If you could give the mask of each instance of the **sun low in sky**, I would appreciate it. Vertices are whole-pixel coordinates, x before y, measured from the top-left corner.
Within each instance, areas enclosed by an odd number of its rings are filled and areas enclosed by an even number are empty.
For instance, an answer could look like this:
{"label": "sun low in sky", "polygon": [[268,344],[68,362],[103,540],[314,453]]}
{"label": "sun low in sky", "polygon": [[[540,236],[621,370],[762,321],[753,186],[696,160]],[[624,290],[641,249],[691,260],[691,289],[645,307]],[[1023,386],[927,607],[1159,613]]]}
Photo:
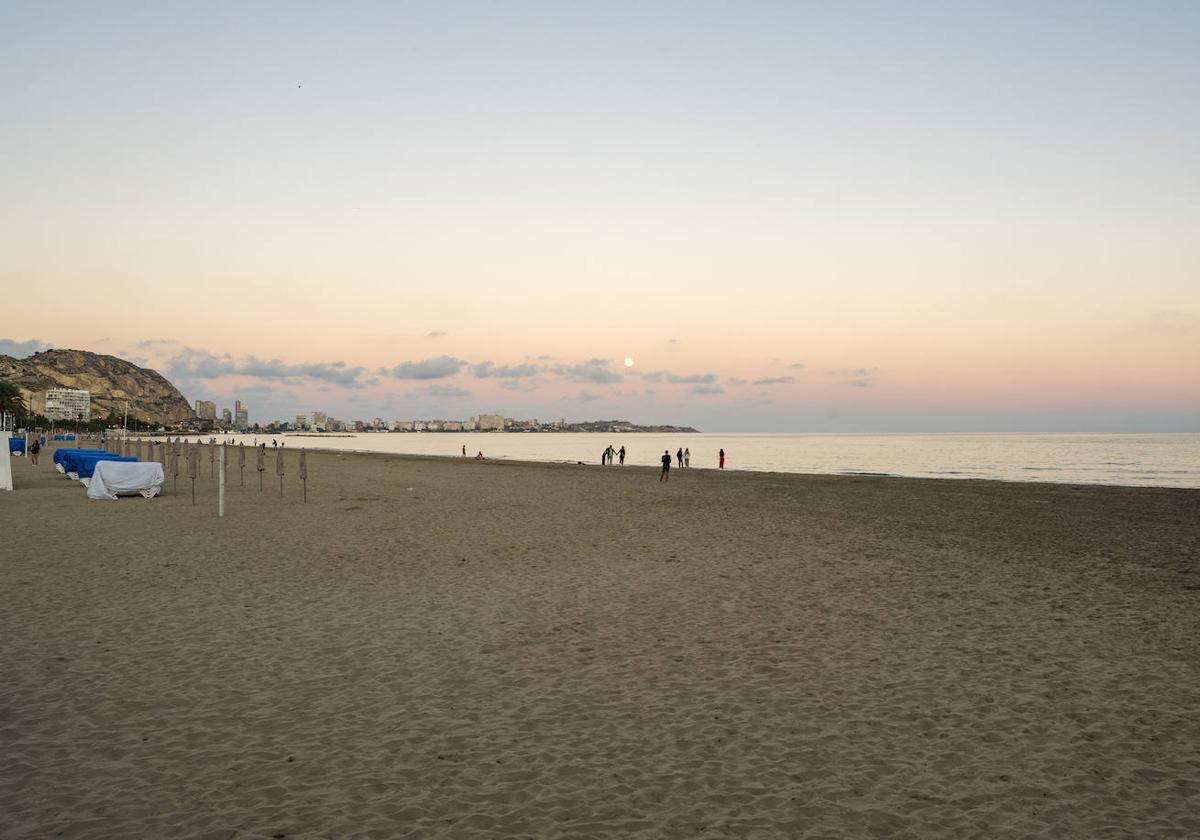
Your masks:
{"label": "sun low in sky", "polygon": [[1194,172],[1200,137],[1200,5],[931,3],[870,5],[769,3],[393,4],[348,7],[12,4],[2,13],[0,169],[0,283],[10,296],[0,351],[54,345],[117,353],[155,366],[192,398],[245,399],[257,421],[318,409],[344,417],[459,417],[485,412],[579,419],[610,417],[744,431],[989,430],[1197,430],[1200,418],[1200,183]]}

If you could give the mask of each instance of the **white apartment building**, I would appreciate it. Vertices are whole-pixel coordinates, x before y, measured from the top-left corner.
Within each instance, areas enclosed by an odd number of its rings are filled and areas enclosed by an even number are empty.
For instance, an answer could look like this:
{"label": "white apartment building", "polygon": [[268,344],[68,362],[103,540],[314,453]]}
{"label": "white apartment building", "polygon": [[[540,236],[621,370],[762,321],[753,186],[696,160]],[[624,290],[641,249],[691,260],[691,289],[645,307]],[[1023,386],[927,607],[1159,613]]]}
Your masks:
{"label": "white apartment building", "polygon": [[45,392],[44,411],[45,416],[52,419],[90,420],[90,392],[86,390],[64,389],[49,389]]}

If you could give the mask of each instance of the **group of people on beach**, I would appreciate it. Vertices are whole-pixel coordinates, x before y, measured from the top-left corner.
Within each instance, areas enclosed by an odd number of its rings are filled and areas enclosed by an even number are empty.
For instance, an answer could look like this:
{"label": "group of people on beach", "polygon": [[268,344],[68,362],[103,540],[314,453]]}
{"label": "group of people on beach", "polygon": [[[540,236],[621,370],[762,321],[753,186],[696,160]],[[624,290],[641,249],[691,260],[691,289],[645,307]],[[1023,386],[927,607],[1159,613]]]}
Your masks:
{"label": "group of people on beach", "polygon": [[623,445],[618,451],[611,444],[602,452],[601,465],[612,465],[614,457],[618,459],[620,466],[624,464],[626,456],[626,450]]}
{"label": "group of people on beach", "polygon": [[[662,468],[659,480],[660,482],[669,481],[669,474],[672,462],[672,458],[669,450],[664,450],[661,460]],[[680,448],[677,452],[675,457],[680,468],[686,468],[690,467],[690,449],[686,448]],[[726,457],[724,449],[722,447],[719,451],[718,468],[722,470],[725,468],[725,461]]]}

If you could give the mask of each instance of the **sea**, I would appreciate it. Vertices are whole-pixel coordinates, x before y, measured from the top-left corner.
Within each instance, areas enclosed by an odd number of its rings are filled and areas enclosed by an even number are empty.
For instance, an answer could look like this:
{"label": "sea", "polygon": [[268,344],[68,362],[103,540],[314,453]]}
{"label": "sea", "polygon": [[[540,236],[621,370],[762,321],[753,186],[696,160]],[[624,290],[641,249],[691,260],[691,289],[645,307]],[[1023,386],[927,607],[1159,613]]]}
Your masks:
{"label": "sea", "polygon": [[489,459],[598,464],[607,445],[626,449],[626,464],[658,467],[663,452],[688,448],[692,469],[717,469],[720,449],[726,452],[726,469],[765,472],[920,477],[953,480],[970,479],[1189,488],[1200,488],[1200,434],[651,434],[470,432],[458,433],[396,433],[244,435],[223,436],[219,439],[245,443],[281,441],[291,448],[461,457],[464,445],[470,458],[481,452]]}

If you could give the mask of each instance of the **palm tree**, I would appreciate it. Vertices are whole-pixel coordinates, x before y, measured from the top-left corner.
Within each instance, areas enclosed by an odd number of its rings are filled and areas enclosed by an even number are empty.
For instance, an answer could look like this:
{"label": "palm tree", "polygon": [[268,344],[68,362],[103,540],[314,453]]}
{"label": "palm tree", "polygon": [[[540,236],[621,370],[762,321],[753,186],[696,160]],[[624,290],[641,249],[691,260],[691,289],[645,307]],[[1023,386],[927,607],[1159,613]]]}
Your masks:
{"label": "palm tree", "polygon": [[13,416],[14,421],[17,415],[24,415],[27,409],[24,397],[20,388],[13,383],[5,380],[0,380],[0,417],[7,413]]}

